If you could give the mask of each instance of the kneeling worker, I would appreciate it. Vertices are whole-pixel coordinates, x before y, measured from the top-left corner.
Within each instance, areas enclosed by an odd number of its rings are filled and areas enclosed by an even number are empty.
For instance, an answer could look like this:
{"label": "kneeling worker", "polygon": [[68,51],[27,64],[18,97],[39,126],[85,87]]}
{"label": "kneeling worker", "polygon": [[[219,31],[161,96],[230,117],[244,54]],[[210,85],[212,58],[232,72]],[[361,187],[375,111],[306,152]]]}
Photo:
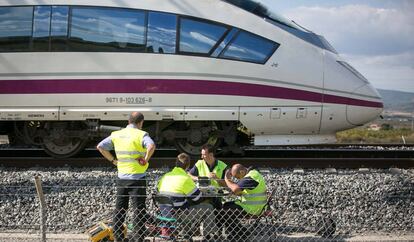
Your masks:
{"label": "kneeling worker", "polygon": [[[193,230],[194,232],[194,226],[201,221],[204,223],[204,231],[205,235],[213,233],[214,225],[214,220],[213,205],[206,203],[201,203],[203,199],[201,191],[197,187],[195,183],[186,171],[190,165],[190,157],[184,153],[178,155],[174,169],[162,176],[158,183],[157,187],[159,194],[169,197],[172,203],[174,212],[176,210],[175,216],[178,222],[178,225],[183,234],[190,237]],[[163,207],[161,203],[160,205],[161,209]]]}
{"label": "kneeling worker", "polygon": [[[224,222],[227,233],[233,238],[229,238],[238,242],[241,236],[248,234],[248,231],[243,231],[243,227],[238,220],[247,215],[260,215],[264,208],[267,202],[266,189],[266,184],[262,175],[255,169],[249,169],[240,164],[234,164],[231,169],[226,172],[225,179],[227,186],[231,189],[233,193],[240,196],[240,201],[228,202],[223,205],[223,212],[220,217]],[[238,179],[238,183],[234,183],[231,179],[232,176]],[[228,214],[235,216],[232,218],[228,218]]]}

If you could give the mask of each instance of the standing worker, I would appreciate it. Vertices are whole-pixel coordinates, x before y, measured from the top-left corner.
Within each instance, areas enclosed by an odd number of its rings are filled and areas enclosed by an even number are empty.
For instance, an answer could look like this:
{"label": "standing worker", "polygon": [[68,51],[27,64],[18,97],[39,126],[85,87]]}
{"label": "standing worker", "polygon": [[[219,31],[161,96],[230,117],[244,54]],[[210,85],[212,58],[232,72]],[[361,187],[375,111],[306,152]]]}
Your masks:
{"label": "standing worker", "polygon": [[[117,167],[118,171],[116,205],[114,217],[114,235],[115,241],[124,241],[123,226],[128,208],[129,204],[129,196],[132,200],[132,206],[136,209],[133,213],[133,236],[134,241],[143,241],[145,237],[145,228],[144,224],[146,217],[146,171],[148,167],[148,163],[155,150],[155,145],[153,141],[146,132],[141,130],[144,122],[144,117],[142,113],[138,112],[133,112],[129,118],[127,127],[121,130],[113,132],[111,135],[100,142],[97,147],[103,156]],[[115,150],[116,158],[111,154],[110,150]]]}
{"label": "standing worker", "polygon": [[[247,215],[260,215],[267,203],[266,188],[266,184],[263,177],[256,169],[250,168],[249,169],[240,164],[234,164],[231,169],[226,172],[225,177],[225,181],[227,185],[235,195],[239,195],[241,197],[239,201],[231,202],[226,202],[223,206],[223,212],[220,217],[220,220],[224,220],[224,222],[227,232],[231,236],[230,241],[239,241],[244,237],[248,237],[249,231],[244,231],[239,219],[240,219]],[[231,179],[231,177],[237,178],[239,182],[234,183]],[[228,217],[228,215],[235,216],[233,217]]]}
{"label": "standing worker", "polygon": [[[223,179],[227,168],[227,164],[222,161],[215,158],[214,150],[213,146],[208,144],[202,146],[201,152],[201,156],[202,160],[198,160],[194,166],[193,166],[189,172],[189,174],[194,181],[197,181],[199,177],[207,177],[211,179],[211,184],[217,188],[221,186],[226,188],[226,184]],[[212,204],[214,208],[219,209],[223,206],[220,198],[216,197],[217,198],[212,198]]]}

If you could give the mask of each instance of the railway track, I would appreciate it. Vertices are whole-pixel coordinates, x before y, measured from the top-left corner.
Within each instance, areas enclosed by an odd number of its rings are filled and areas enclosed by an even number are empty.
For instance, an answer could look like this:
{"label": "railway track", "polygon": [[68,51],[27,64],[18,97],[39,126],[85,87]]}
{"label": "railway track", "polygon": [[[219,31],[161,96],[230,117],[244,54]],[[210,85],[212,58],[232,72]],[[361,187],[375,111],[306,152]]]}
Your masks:
{"label": "railway track", "polygon": [[[218,157],[229,164],[240,162],[249,165],[274,168],[293,168],[297,167],[306,168],[325,168],[329,167],[340,168],[347,168],[351,169],[364,167],[379,168],[388,168],[392,167],[405,168],[410,168],[414,167],[414,145],[409,145],[399,146],[388,144],[385,145],[371,144],[369,146],[353,144],[337,144],[326,146],[279,147],[278,149],[263,147],[246,148],[243,154],[233,155],[220,154]],[[75,167],[110,167],[111,165],[103,159],[95,149],[87,149],[75,158],[57,159],[49,157],[43,150],[31,148],[2,148],[0,151],[0,166],[21,168],[38,166],[43,167],[60,167],[64,166]],[[151,167],[155,167],[171,166],[178,152],[174,149],[158,149],[151,162]],[[194,157],[194,161],[198,159],[198,157]]]}

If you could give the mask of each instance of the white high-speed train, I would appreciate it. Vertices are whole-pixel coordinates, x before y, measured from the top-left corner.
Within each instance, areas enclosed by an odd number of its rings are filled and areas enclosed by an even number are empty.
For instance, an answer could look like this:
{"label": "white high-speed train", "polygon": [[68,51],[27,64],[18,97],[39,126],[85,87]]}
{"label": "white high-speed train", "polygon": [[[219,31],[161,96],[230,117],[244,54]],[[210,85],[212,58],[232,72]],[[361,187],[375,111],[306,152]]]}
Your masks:
{"label": "white high-speed train", "polygon": [[249,134],[255,145],[291,145],[335,142],[336,131],[352,128],[375,119],[382,111],[383,105],[379,94],[361,74],[344,61],[324,38],[276,15],[261,4],[248,0],[127,0],[119,1],[97,0],[0,0],[0,130],[14,141],[41,145],[51,155],[58,157],[72,156],[81,150],[88,141],[101,135],[100,125],[122,126],[132,110],[144,112],[146,129],[160,146],[175,143],[180,150],[195,154],[202,144],[209,143],[229,150],[241,145],[240,132]]}

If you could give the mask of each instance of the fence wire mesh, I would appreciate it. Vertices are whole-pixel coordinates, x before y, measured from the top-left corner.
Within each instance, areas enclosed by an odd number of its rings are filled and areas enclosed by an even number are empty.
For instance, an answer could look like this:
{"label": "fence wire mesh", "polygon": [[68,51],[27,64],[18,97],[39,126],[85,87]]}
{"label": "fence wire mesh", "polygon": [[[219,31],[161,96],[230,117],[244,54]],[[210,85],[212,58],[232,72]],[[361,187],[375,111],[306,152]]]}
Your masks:
{"label": "fence wire mesh", "polygon": [[[147,240],[152,241],[173,240],[182,241],[342,241],[353,236],[375,235],[380,236],[391,234],[398,237],[414,235],[414,174],[408,170],[398,175],[379,170],[364,175],[353,171],[347,171],[330,174],[318,171],[301,174],[295,174],[288,170],[260,169],[266,180],[269,205],[259,216],[249,215],[231,206],[231,201],[238,200],[237,196],[224,192],[224,195],[214,190],[204,190],[203,196],[208,198],[221,197],[224,208],[213,208],[208,201],[185,209],[172,208],[159,197],[155,189],[157,181],[168,169],[151,170],[146,177],[145,195],[135,195],[145,200],[145,208],[133,205],[133,195],[127,197],[129,204],[128,210],[116,210],[117,190],[117,180],[115,170],[93,170],[89,171],[70,169],[63,171],[26,171],[23,176],[21,171],[3,170],[1,176],[9,178],[1,180],[0,193],[0,233],[29,233],[37,235],[39,240],[40,217],[39,212],[40,207],[33,181],[33,175],[41,175],[46,203],[46,229],[48,234],[84,234],[83,240],[101,241],[112,240],[116,237],[126,237],[131,241]],[[117,216],[125,212],[125,220],[119,220]]]}

